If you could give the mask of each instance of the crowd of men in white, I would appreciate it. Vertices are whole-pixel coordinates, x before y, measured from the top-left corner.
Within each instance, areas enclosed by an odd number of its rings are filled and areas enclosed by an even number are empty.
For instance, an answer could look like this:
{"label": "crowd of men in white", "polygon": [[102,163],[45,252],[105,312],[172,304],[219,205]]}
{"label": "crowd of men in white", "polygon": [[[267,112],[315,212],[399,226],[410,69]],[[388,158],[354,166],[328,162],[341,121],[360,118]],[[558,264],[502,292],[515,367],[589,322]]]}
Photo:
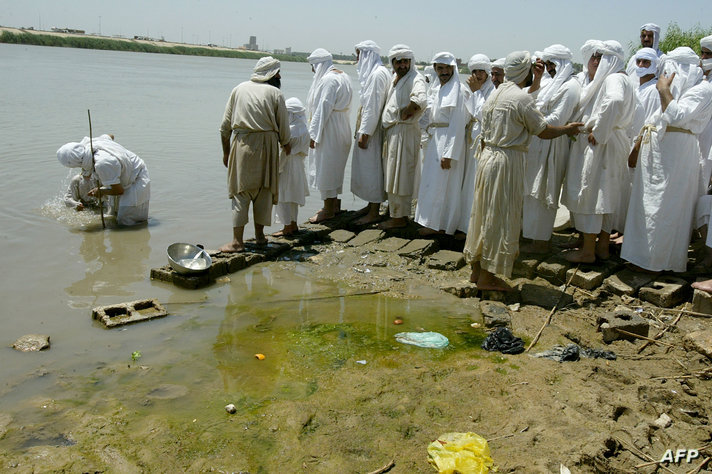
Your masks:
{"label": "crowd of men in white", "polygon": [[[455,57],[445,52],[436,54],[422,75],[416,70],[414,53],[407,45],[394,45],[388,53],[391,70],[382,65],[379,47],[371,40],[356,44],[360,107],[354,136],[348,119],[352,90],[349,78],[334,66],[330,53],[319,48],[308,57],[315,75],[305,107],[296,99],[286,101],[293,146],[301,159],[308,156],[306,171],[302,160],[290,167],[280,166],[280,204],[294,207],[277,211],[286,235],[296,230],[296,203],[303,204],[308,183],[320,193],[324,206],[310,221],[321,222],[339,213],[345,168],[351,148],[351,192],[369,203],[360,213],[358,224],[378,223],[380,204],[388,202],[389,218],[378,225],[385,229],[407,226],[413,200],[417,201],[414,218],[423,234],[442,233],[468,237],[464,252],[473,267],[472,280],[495,289],[507,289],[500,279],[481,279],[480,270],[509,277],[519,249],[519,234],[532,241],[526,251],[547,252],[560,202],[570,210],[573,225],[582,234],[578,248],[564,254],[569,261],[590,263],[608,258],[611,233],[624,234],[621,257],[642,270],[685,272],[692,229],[707,227],[712,199],[707,193],[712,169],[712,35],[701,40],[702,59],[690,47],[680,47],[663,54],[658,48],[660,28],[652,23],[641,26],[641,49],[625,64],[625,52],[618,41],[588,40],[581,48],[584,71],[575,75],[570,48],[556,44],[532,56],[520,51],[493,62],[484,54],[474,54],[467,63],[471,75],[461,82]],[[499,165],[490,160],[499,151],[503,161]],[[230,117],[226,114],[224,129],[230,133]],[[478,170],[486,161],[488,171]]]}

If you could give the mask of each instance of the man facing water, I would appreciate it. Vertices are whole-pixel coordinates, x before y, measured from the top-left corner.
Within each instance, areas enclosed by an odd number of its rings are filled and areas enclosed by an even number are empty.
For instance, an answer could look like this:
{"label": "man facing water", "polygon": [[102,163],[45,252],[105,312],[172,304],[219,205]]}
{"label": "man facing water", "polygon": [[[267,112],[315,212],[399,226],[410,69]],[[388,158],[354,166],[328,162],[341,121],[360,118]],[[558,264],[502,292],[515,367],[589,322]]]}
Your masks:
{"label": "man facing water", "polygon": [[255,234],[257,245],[267,244],[263,228],[271,224],[272,205],[278,203],[278,181],[280,146],[284,147],[285,153],[290,154],[289,141],[290,137],[289,120],[284,98],[280,90],[280,61],[268,56],[257,62],[250,80],[241,83],[233,89],[228,100],[220,130],[223,153],[223,163],[228,169],[228,196],[232,200],[233,220],[233,240],[219,249],[224,252],[239,252],[245,249],[243,238],[244,228],[247,223],[250,202],[253,206]]}

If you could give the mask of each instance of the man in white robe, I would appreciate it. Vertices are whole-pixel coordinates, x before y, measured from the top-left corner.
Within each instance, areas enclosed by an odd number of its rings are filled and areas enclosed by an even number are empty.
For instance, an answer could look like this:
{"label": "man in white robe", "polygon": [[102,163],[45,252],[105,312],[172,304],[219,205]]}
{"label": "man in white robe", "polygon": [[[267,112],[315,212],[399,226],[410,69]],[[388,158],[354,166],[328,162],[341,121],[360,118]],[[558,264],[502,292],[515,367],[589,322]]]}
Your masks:
{"label": "man in white robe", "polygon": [[[145,223],[148,217],[150,194],[150,180],[147,168],[142,159],[113,140],[111,135],[105,134],[91,139],[85,136],[81,142],[64,144],[57,152],[58,160],[66,167],[80,167],[85,172],[89,172],[93,169],[96,176],[101,184],[101,196],[109,196],[118,199],[118,204],[111,207],[116,210],[117,223],[122,226],[131,226]],[[94,188],[88,194],[93,197],[99,195],[99,188]]]}
{"label": "man in white robe", "polygon": [[632,124],[635,110],[635,92],[633,84],[625,73],[622,46],[617,41],[609,40],[598,45],[597,51],[601,56],[592,81],[583,86],[577,112],[573,115],[586,124],[584,134],[571,147],[569,163],[563,187],[562,201],[572,212],[576,229],[583,234],[583,242],[580,248],[566,253],[565,257],[570,261],[580,263],[593,263],[598,258],[605,259],[609,257],[610,234],[615,225],[615,214],[620,201],[620,192],[628,166],[627,159],[631,146],[629,131]]}
{"label": "man in white robe", "polygon": [[314,73],[314,78],[307,97],[307,108],[309,116],[309,131],[311,139],[309,157],[309,171],[308,176],[311,186],[319,191],[324,205],[310,220],[313,224],[332,218],[340,209],[340,202],[338,196],[342,191],[345,168],[351,146],[352,135],[349,120],[349,111],[352,98],[352,90],[350,78],[342,71],[334,67],[332,55],[324,49],[318,47],[308,58]]}
{"label": "man in white robe", "polygon": [[425,153],[416,209],[415,220],[425,228],[418,230],[421,235],[440,233],[454,234],[459,221],[460,194],[464,171],[465,143],[465,127],[467,123],[467,113],[466,104],[470,94],[460,82],[455,57],[451,53],[443,52],[435,55],[432,62],[438,76],[438,80],[431,90],[431,101],[428,105],[428,122],[427,131],[430,136]]}
{"label": "man in white robe", "polygon": [[[712,119],[698,137],[701,151],[700,176],[700,181],[698,193],[700,194],[696,207],[695,227],[698,229],[703,239],[708,240],[708,227],[712,204],[712,195],[708,194],[708,190],[710,183],[710,176],[712,173]],[[708,36],[700,39],[701,53],[701,67],[707,81],[712,83],[712,36]],[[709,245],[705,247],[705,255],[700,264],[705,267],[712,266],[712,250]]]}
{"label": "man in white robe", "polygon": [[289,120],[284,98],[280,90],[280,61],[268,56],[257,61],[250,80],[240,83],[233,89],[227,102],[220,130],[224,165],[228,171],[228,195],[232,202],[233,220],[233,240],[219,248],[223,252],[244,252],[244,228],[248,221],[249,209],[252,204],[256,243],[263,246],[267,243],[263,227],[271,225],[272,207],[279,199],[278,181],[280,146],[284,148],[286,154],[290,153],[290,139]]}
{"label": "man in white robe", "polygon": [[374,42],[369,40],[356,44],[357,62],[357,70],[360,86],[360,105],[356,127],[355,145],[353,148],[351,166],[351,191],[369,204],[358,213],[364,215],[356,221],[356,225],[365,225],[379,220],[380,203],[384,201],[382,150],[383,140],[381,118],[391,77],[391,73],[383,66],[380,54],[380,47]]}
{"label": "man in white robe", "polygon": [[[523,222],[522,227],[523,237],[534,241],[522,250],[526,252],[541,253],[548,251],[556,217],[563,180],[569,156],[570,140],[566,135],[552,140],[543,140],[535,136],[531,140],[526,160],[525,185],[523,208]],[[546,48],[542,53],[541,58],[552,80],[548,85],[535,92],[537,109],[545,116],[547,124],[555,126],[565,125],[571,118],[579,100],[581,87],[574,77],[571,51],[565,46],[556,44]]]}
{"label": "man in white robe", "polygon": [[[659,48],[660,33],[661,29],[657,24],[651,23],[646,23],[640,27],[640,42],[641,48],[650,48],[654,50],[659,58],[664,55],[663,53]],[[636,77],[636,60],[634,55],[628,62],[626,69],[626,73],[631,77]]]}
{"label": "man in white robe", "polygon": [[493,84],[496,89],[504,82],[505,78],[504,68],[505,58],[499,58],[491,63],[491,79]]}
{"label": "man in white robe", "polygon": [[576,135],[582,123],[571,123],[560,127],[547,124],[544,116],[536,108],[533,97],[521,88],[531,86],[533,78],[531,56],[527,51],[509,53],[505,65],[506,81],[490,95],[482,109],[482,137],[483,149],[479,156],[471,218],[464,250],[465,257],[472,269],[470,280],[481,290],[510,291],[510,286],[494,274],[499,274],[510,277],[518,251],[522,207],[525,159],[530,136],[535,135],[545,139],[553,139],[565,134]]}
{"label": "man in white robe", "polygon": [[397,44],[392,47],[388,55],[393,71],[382,116],[382,122],[384,130],[383,151],[384,188],[387,193],[390,219],[378,225],[383,229],[399,228],[407,225],[407,219],[411,212],[411,206],[419,164],[421,132],[419,121],[427,106],[427,85],[423,76],[418,73],[415,67],[415,58],[413,52],[407,45]]}
{"label": "man in white robe", "polygon": [[712,115],[712,85],[704,80],[697,55],[688,47],[679,47],[668,53],[663,66],[664,71],[656,86],[659,93],[662,113],[652,126],[647,127],[643,135],[626,225],[626,233],[620,257],[640,268],[652,272],[667,271],[682,272],[686,271],[694,208],[697,198],[700,151],[698,136],[707,125]]}
{"label": "man in white robe", "polygon": [[466,102],[469,120],[466,130],[467,146],[464,164],[465,168],[461,193],[460,214],[457,230],[465,234],[468,230],[472,205],[477,165],[477,152],[480,147],[481,119],[482,107],[489,96],[495,89],[491,79],[491,62],[485,54],[474,54],[467,63],[471,74],[467,79],[467,83],[471,92],[471,98]]}

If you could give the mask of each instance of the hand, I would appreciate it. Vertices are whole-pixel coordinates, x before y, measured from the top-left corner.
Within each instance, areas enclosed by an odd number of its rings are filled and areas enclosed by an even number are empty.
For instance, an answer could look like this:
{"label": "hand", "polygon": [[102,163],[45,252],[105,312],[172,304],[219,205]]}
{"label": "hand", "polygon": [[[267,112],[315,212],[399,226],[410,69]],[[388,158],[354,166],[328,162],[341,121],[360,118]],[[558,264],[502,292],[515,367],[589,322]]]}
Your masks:
{"label": "hand", "polygon": [[75,207],[76,211],[80,211],[84,210],[85,207],[84,206],[82,203],[80,203]]}
{"label": "hand", "polygon": [[283,146],[283,148],[285,152],[286,155],[290,155],[291,153],[291,145],[292,144],[288,143],[287,144]]}
{"label": "hand", "polygon": [[446,170],[452,169],[451,168],[451,163],[452,159],[446,158],[441,158],[440,163],[441,169]]}
{"label": "hand", "polygon": [[534,81],[540,81],[542,77],[545,70],[545,66],[543,62],[539,59],[537,59],[535,63],[532,66],[533,77]]}
{"label": "hand", "polygon": [[565,129],[566,127],[565,134],[571,137],[576,135],[579,134],[580,130],[579,129],[584,126],[584,122],[573,122],[566,124]]}
{"label": "hand", "polygon": [[98,190],[98,188],[94,187],[96,188],[91,189],[88,193],[89,196],[93,197],[97,196]]}
{"label": "hand", "polygon": [[401,110],[400,115],[401,120],[407,120],[411,118],[419,108],[416,105],[411,102],[408,106],[407,106]]}
{"label": "hand", "polygon": [[596,146],[597,144],[595,137],[591,131],[588,136],[588,141],[592,146]]}
{"label": "hand", "polygon": [[479,91],[486,80],[484,81],[479,81],[476,75],[475,74],[471,74],[467,79],[467,83],[471,91],[474,92]]}
{"label": "hand", "polygon": [[310,140],[310,145],[308,146],[312,149],[315,149],[317,144],[313,139]]}
{"label": "hand", "polygon": [[226,168],[228,167],[228,156],[229,155],[225,154],[223,156],[223,163]]}
{"label": "hand", "polygon": [[366,134],[361,134],[358,140],[358,147],[362,149],[367,149],[370,136]]}
{"label": "hand", "polygon": [[664,91],[669,91],[670,89],[671,83],[672,83],[676,73],[672,73],[670,76],[666,76],[662,75],[658,78],[658,83],[657,81],[656,87],[659,92]]}

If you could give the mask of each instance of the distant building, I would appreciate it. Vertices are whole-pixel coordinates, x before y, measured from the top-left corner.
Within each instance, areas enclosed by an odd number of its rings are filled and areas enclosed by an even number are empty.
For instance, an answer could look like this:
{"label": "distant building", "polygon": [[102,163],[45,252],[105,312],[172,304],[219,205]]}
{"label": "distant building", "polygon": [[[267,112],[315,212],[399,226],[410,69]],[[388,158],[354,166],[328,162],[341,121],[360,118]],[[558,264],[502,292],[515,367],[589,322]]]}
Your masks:
{"label": "distant building", "polygon": [[292,49],[291,47],[287,47],[285,50],[285,54],[290,55],[292,54]]}
{"label": "distant building", "polygon": [[68,28],[59,28],[53,27],[52,29],[51,27],[51,31],[58,33],[81,34],[85,34],[85,30],[74,29]]}
{"label": "distant building", "polygon": [[245,44],[244,48],[248,50],[255,51],[259,49],[257,43],[256,36],[250,36],[249,43]]}
{"label": "distant building", "polygon": [[285,54],[285,51],[282,49],[274,49],[272,54],[281,55]]}

